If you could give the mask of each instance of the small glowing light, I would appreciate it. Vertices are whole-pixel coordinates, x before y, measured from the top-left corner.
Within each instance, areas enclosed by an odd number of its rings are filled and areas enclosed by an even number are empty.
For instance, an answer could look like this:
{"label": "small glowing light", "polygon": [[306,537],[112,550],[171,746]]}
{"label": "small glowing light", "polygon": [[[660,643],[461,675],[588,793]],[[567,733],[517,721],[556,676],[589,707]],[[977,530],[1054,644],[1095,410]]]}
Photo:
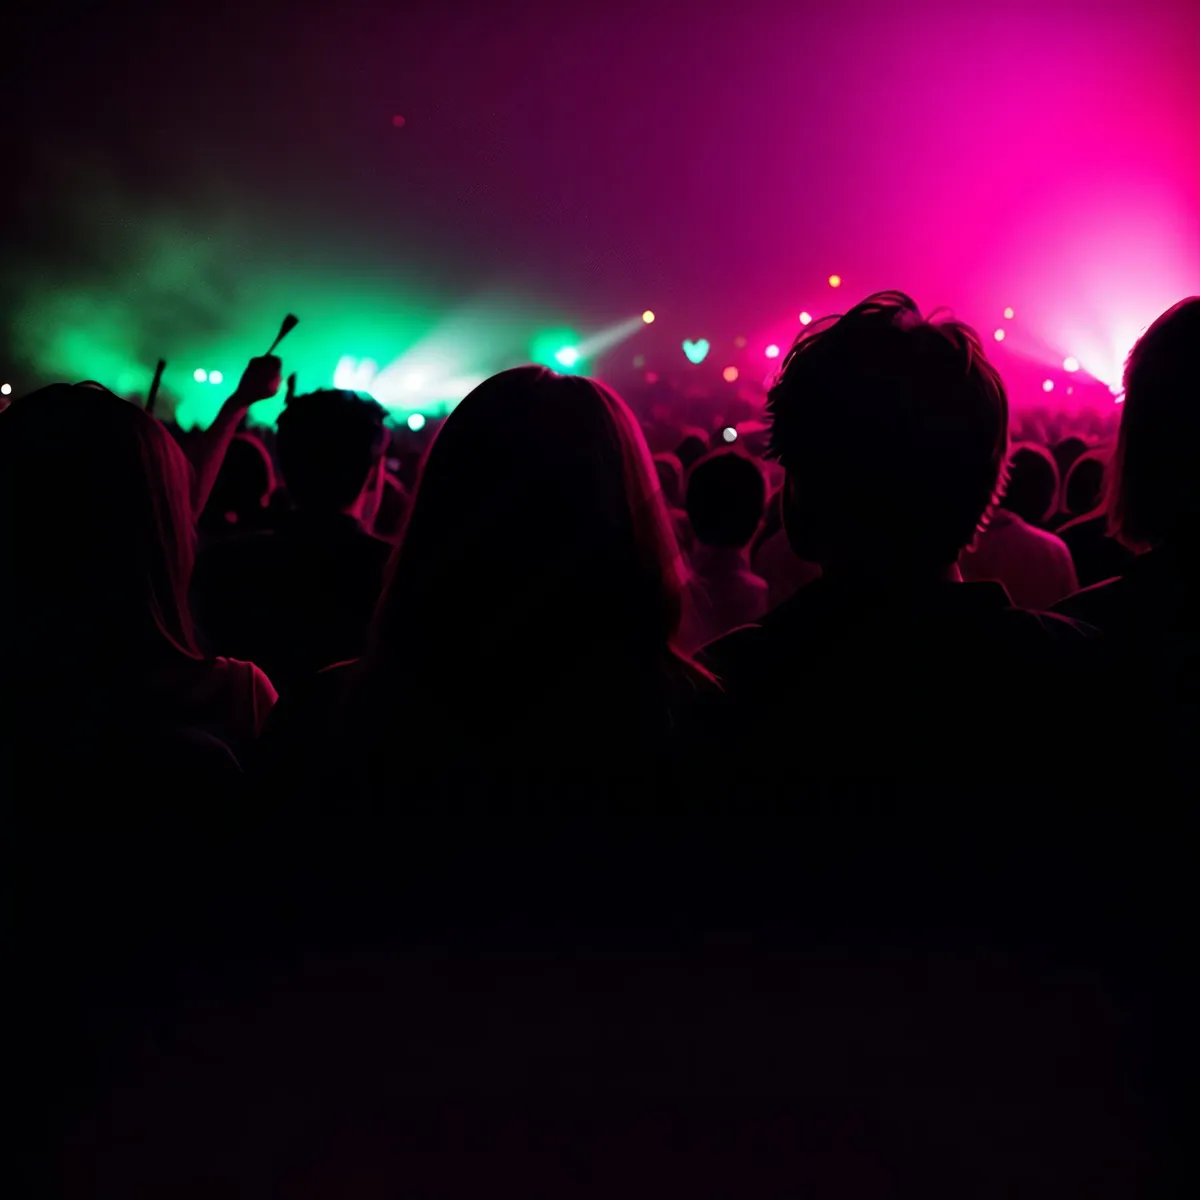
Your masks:
{"label": "small glowing light", "polygon": [[655,318],[655,313],[651,310],[645,310],[642,314],[642,321],[646,324],[650,324],[654,322]]}
{"label": "small glowing light", "polygon": [[703,338],[696,341],[687,338],[682,344],[684,352],[689,361],[695,365],[702,363],[709,353],[710,345],[707,339]]}
{"label": "small glowing light", "polygon": [[1046,378],[1042,385],[1043,391],[1047,393],[1054,391],[1054,384],[1052,380]]}
{"label": "small glowing light", "polygon": [[217,385],[221,384],[223,381],[223,373],[218,370],[210,372],[208,379],[210,384]]}
{"label": "small glowing light", "polygon": [[556,361],[561,365],[568,368],[575,366],[579,360],[579,352],[573,347],[564,347],[556,352],[554,356]]}
{"label": "small glowing light", "polygon": [[398,129],[404,127],[406,123],[406,119],[403,115],[397,114],[393,116],[392,121],[393,126]]}
{"label": "small glowing light", "polygon": [[723,440],[727,443],[731,443],[737,440],[738,434],[736,428],[729,426],[731,427],[725,427],[722,431]]}
{"label": "small glowing light", "polygon": [[1002,342],[1005,338],[1005,329],[999,328],[994,331],[994,337],[997,342]]}
{"label": "small glowing light", "polygon": [[1110,393],[1115,397],[1123,396],[1124,389],[1121,383],[1115,383],[1109,386]]}
{"label": "small glowing light", "polygon": [[1063,360],[1063,368],[1066,372],[1071,373],[1077,372],[1080,368],[1079,360],[1069,356]]}
{"label": "small glowing light", "polygon": [[645,355],[639,354],[634,357],[633,362],[633,367],[639,370],[645,368],[646,359]]}
{"label": "small glowing light", "polygon": [[780,351],[780,347],[776,344],[772,343],[766,347],[765,351],[766,357],[773,359],[779,357]]}
{"label": "small glowing light", "polygon": [[12,386],[9,383],[0,384],[0,394],[7,396],[11,394],[12,390]]}
{"label": "small glowing light", "polygon": [[647,371],[644,377],[646,383],[650,384],[654,384],[658,382],[659,378],[658,373],[651,371]]}
{"label": "small glowing light", "polygon": [[723,371],[723,377],[726,382],[731,383],[736,382],[739,376],[739,372],[737,366],[729,365]]}
{"label": "small glowing light", "polygon": [[193,377],[195,381],[201,383],[206,382],[208,376],[206,370],[198,367],[193,373]]}
{"label": "small glowing light", "polygon": [[836,274],[834,274],[829,277],[828,282],[830,287],[835,289],[841,286],[842,280],[840,276]]}
{"label": "small glowing light", "polygon": [[811,314],[806,311],[802,311],[799,315],[799,320],[802,325],[806,326],[810,324],[813,319]]}
{"label": "small glowing light", "polygon": [[412,432],[417,432],[424,428],[426,421],[425,417],[419,412],[413,412],[407,419],[407,426]]}
{"label": "small glowing light", "polygon": [[734,338],[734,346],[738,349],[743,349],[747,346],[747,341],[746,337],[740,335]]}
{"label": "small glowing light", "polygon": [[1005,319],[1009,320],[1013,319],[1014,315],[1014,310],[1011,306],[1004,308],[1003,315]]}

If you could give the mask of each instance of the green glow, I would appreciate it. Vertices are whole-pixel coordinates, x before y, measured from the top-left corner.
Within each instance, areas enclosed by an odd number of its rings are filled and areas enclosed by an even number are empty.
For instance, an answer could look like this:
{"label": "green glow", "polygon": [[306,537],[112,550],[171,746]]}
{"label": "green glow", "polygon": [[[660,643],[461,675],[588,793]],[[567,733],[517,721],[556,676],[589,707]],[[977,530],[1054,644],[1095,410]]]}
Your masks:
{"label": "green glow", "polygon": [[584,361],[580,356],[569,366],[559,357],[564,351],[575,347],[581,338],[574,330],[558,328],[542,331],[535,336],[530,348],[530,358],[532,362],[557,370],[583,371]]}

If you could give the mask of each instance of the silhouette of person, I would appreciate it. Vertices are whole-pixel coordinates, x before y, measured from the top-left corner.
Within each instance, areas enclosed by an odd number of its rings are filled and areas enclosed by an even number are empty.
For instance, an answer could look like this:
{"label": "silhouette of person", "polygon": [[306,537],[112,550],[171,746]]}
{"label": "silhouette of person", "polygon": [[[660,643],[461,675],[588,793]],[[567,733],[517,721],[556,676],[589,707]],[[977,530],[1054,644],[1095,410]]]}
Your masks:
{"label": "silhouette of person", "polygon": [[823,576],[764,617],[758,626],[736,631],[708,647],[703,657],[724,687],[720,698],[697,712],[697,730],[707,744],[721,738],[731,760],[774,781],[791,779],[787,761],[751,753],[758,746],[788,747],[805,757],[805,773],[829,778],[943,774],[958,757],[967,762],[980,715],[1003,705],[1015,677],[1023,694],[1056,670],[1060,643],[1073,647],[1082,636],[1069,622],[1016,610],[999,584],[962,582],[955,562],[995,504],[1007,449],[1008,404],[1003,385],[975,333],[957,322],[926,320],[909,297],[893,292],[873,295],[841,317],[814,323],[796,340],[768,397],[772,452],[785,468],[783,523],[798,557],[821,566]]}
{"label": "silhouette of person", "polygon": [[195,537],[190,496],[192,477],[186,458],[164,427],[137,407],[98,385],[57,384],[18,399],[0,417],[0,552],[6,565],[7,584],[0,592],[0,626],[10,735],[16,725],[35,740],[117,724],[125,728],[181,726],[211,735],[240,757],[252,743],[276,696],[265,674],[249,662],[202,656],[196,645],[187,594],[193,563]]}
{"label": "silhouette of person", "polygon": [[663,751],[677,708],[706,677],[673,648],[682,612],[683,571],[648,449],[634,417],[615,393],[596,381],[528,366],[496,375],[469,394],[445,421],[427,455],[361,662],[324,676],[310,698],[281,711],[273,760],[286,759],[320,727],[332,695],[340,704],[341,747],[334,754],[334,774],[341,784],[365,771],[371,788],[390,787],[388,761],[397,740],[413,747],[419,762],[404,771],[410,795],[415,771],[487,788],[550,779],[584,786],[641,772]]}
{"label": "silhouette of person", "polygon": [[198,621],[207,640],[215,649],[260,661],[282,692],[317,670],[361,653],[366,627],[377,599],[391,546],[367,532],[382,497],[388,438],[383,409],[376,401],[351,391],[323,390],[291,398],[279,419],[277,446],[282,476],[296,511],[280,515],[276,529],[212,544],[199,556],[193,593]]}

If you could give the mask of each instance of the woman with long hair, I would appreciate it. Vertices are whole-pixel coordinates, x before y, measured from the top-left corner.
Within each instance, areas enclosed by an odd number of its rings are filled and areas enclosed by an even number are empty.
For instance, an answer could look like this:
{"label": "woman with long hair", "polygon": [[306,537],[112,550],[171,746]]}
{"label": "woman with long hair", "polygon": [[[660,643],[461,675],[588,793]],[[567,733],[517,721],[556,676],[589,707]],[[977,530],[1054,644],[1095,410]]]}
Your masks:
{"label": "woman with long hair", "polygon": [[664,751],[679,708],[709,677],[673,648],[683,601],[683,571],[649,452],[636,421],[619,396],[597,381],[530,366],[502,372],[479,386],[447,418],[428,454],[361,661],[341,671],[338,725],[345,772],[368,771],[373,784],[390,775],[502,786],[507,782],[617,783],[638,775]]}
{"label": "woman with long hair", "polygon": [[270,682],[253,664],[203,656],[197,647],[187,596],[194,556],[192,473],[185,456],[165,428],[141,410],[97,384],[52,385],[17,400],[0,417],[0,558],[6,570],[0,596],[0,651],[8,711],[22,730],[36,741],[56,735],[66,743],[99,724],[132,729],[153,725],[190,728],[220,741],[237,756],[249,747],[276,696]]}

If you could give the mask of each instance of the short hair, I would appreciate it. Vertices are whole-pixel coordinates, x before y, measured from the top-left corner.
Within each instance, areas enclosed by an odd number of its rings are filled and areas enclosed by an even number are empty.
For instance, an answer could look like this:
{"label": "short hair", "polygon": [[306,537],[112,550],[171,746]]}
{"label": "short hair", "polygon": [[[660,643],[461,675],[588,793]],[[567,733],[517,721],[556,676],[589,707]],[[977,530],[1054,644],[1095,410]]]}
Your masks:
{"label": "short hair", "polygon": [[290,496],[299,508],[342,510],[353,504],[387,447],[388,434],[384,424],[385,410],[374,399],[353,391],[340,389],[323,389],[291,398],[279,418],[277,446],[282,474]]}
{"label": "short hair", "polygon": [[696,539],[703,544],[721,547],[744,547],[751,541],[763,518],[766,498],[765,480],[759,466],[743,453],[733,450],[716,450],[705,456],[692,467],[687,483],[686,508]]}
{"label": "short hair", "polygon": [[1056,508],[1060,487],[1059,471],[1054,458],[1045,448],[1034,443],[1024,443],[1014,446],[1009,456],[1004,489],[1001,505],[1030,524],[1041,526],[1052,516]]}
{"label": "short hair", "polygon": [[237,434],[231,441],[200,519],[203,528],[218,529],[225,527],[227,514],[232,514],[239,525],[251,523],[260,518],[275,487],[274,471],[269,453],[259,438],[251,434]]}
{"label": "short hair", "polygon": [[1007,446],[1008,404],[1004,386],[975,331],[956,321],[923,317],[914,300],[897,291],[874,294],[842,316],[824,318],[802,332],[787,354],[766,402],[771,422],[770,452],[788,472],[784,525],[799,557],[820,563],[846,556],[872,560],[879,567],[901,563],[944,566],[953,563],[987,518],[996,493]]}
{"label": "short hair", "polygon": [[1124,370],[1125,396],[1107,500],[1110,531],[1129,547],[1136,549],[1165,544],[1200,525],[1200,492],[1195,481],[1200,430],[1200,295],[1179,302],[1160,316],[1133,347]]}
{"label": "short hair", "polygon": [[1090,450],[1076,459],[1070,467],[1063,485],[1063,509],[1072,516],[1079,516],[1091,513],[1096,509],[1102,498],[1106,468],[1107,457],[1101,450]]}
{"label": "short hair", "polygon": [[666,502],[670,508],[677,508],[682,504],[683,488],[683,467],[677,456],[672,453],[659,453],[652,456],[659,481]]}
{"label": "short hair", "polygon": [[693,428],[689,428],[684,431],[684,435],[676,448],[674,453],[685,471],[707,453],[710,445],[708,435],[703,431]]}

